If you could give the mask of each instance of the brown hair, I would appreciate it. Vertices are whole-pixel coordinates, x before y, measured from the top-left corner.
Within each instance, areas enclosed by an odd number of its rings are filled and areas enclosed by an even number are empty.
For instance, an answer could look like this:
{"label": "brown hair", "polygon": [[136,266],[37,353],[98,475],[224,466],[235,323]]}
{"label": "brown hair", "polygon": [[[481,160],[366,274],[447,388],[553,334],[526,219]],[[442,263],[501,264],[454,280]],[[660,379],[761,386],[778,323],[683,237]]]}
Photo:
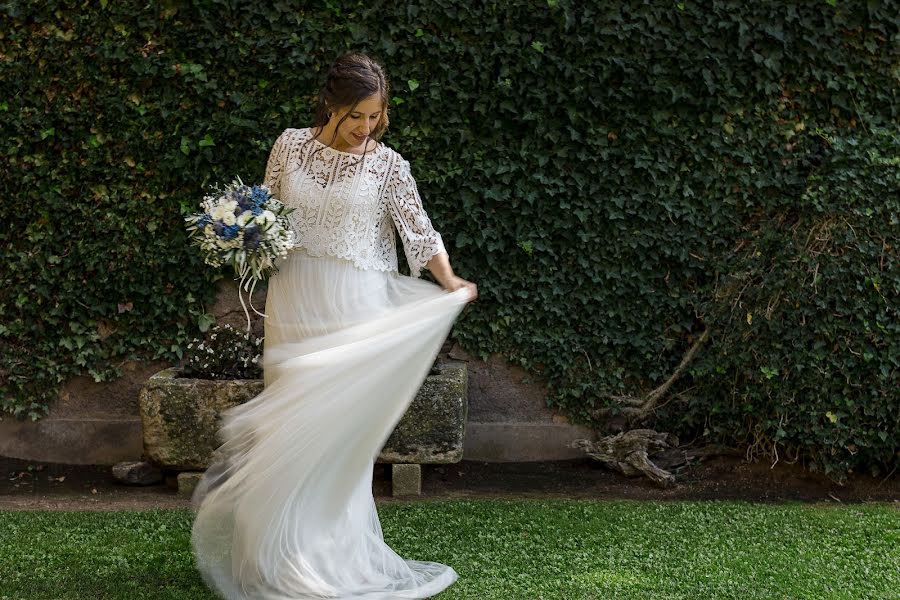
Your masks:
{"label": "brown hair", "polygon": [[[314,127],[320,129],[312,135],[317,137],[329,120],[328,112],[349,106],[348,112],[337,123],[332,140],[327,144],[331,146],[337,137],[337,128],[348,116],[359,102],[373,95],[380,96],[383,106],[382,113],[378,123],[369,136],[377,141],[381,138],[389,123],[388,111],[389,105],[389,82],[382,65],[376,60],[365,54],[357,52],[348,52],[338,57],[328,70],[325,81],[317,96],[317,102],[314,111]],[[367,153],[368,143],[361,157]]]}

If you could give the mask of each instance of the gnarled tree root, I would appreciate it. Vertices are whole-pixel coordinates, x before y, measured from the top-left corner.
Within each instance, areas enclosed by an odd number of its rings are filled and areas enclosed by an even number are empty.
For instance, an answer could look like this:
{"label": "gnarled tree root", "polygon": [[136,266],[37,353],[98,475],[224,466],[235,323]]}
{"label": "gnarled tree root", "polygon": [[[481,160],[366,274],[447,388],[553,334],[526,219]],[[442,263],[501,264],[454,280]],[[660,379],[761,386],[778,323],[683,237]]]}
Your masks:
{"label": "gnarled tree root", "polygon": [[650,429],[635,429],[606,437],[594,442],[580,438],[569,443],[569,447],[584,449],[587,455],[602,462],[605,466],[618,471],[629,477],[644,475],[661,487],[669,487],[675,483],[675,476],[653,463],[649,456],[666,451],[671,451],[666,462],[670,465],[684,464],[686,457],[679,459],[677,450],[678,438],[668,433],[660,433]]}

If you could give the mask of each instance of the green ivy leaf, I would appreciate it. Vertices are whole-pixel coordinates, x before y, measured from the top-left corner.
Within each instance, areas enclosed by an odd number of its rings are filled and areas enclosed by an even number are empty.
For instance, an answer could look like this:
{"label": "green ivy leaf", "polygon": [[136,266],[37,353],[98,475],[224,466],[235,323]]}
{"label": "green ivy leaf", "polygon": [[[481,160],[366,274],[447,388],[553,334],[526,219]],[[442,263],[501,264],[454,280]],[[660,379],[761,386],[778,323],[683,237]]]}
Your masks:
{"label": "green ivy leaf", "polygon": [[181,138],[180,151],[185,155],[189,155],[191,151],[191,147],[190,140],[187,136],[182,136]]}
{"label": "green ivy leaf", "polygon": [[198,327],[201,332],[207,332],[211,326],[215,324],[216,320],[216,316],[209,313],[204,313],[199,316],[198,321]]}

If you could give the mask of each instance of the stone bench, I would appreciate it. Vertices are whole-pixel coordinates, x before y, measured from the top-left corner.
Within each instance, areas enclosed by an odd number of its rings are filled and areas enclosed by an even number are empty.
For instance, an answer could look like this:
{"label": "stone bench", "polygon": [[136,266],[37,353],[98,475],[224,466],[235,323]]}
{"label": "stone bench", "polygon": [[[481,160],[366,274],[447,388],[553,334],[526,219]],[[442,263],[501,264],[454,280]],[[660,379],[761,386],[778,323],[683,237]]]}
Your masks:
{"label": "stone bench", "polygon": [[[167,471],[176,471],[179,494],[189,496],[220,443],[217,435],[220,413],[258,395],[264,388],[263,380],[228,380],[220,381],[178,378],[178,367],[173,367],[152,375],[140,390],[139,403],[143,432],[143,458]],[[460,361],[440,361],[426,378],[406,413],[401,419],[379,453],[376,462],[390,464],[392,468],[392,495],[421,494],[421,465],[455,463],[462,459],[467,411],[467,363]]]}

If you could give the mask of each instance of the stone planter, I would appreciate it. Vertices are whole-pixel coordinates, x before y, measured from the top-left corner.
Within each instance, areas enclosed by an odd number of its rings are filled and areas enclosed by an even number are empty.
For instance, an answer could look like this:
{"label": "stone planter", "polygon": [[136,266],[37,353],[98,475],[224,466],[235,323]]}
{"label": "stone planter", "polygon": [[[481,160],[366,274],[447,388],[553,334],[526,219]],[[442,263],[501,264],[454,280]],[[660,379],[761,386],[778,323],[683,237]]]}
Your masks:
{"label": "stone planter", "polygon": [[396,464],[442,464],[459,462],[462,458],[467,414],[467,370],[464,361],[439,362],[437,366],[438,373],[427,376],[416,396],[384,445],[376,462]]}
{"label": "stone planter", "polygon": [[[140,391],[139,400],[145,458],[163,469],[174,471],[201,471],[207,468],[220,441],[217,437],[221,412],[251,399],[264,390],[263,380],[202,380],[177,377],[178,368],[168,368],[151,376]],[[394,495],[415,494],[420,493],[421,479],[420,464],[453,463],[462,459],[467,411],[467,371],[465,362],[450,361],[438,363],[437,372],[427,377],[410,406],[380,452],[377,462],[392,464],[394,479]],[[196,477],[178,476],[180,493],[190,494],[190,486],[180,486],[182,479],[196,483]]]}
{"label": "stone planter", "polygon": [[220,413],[227,409],[247,401],[262,392],[264,385],[262,380],[208,380],[177,377],[178,368],[174,367],[153,374],[141,389],[139,395],[139,405],[143,431],[144,457],[164,469],[179,471],[202,470],[207,468],[214,451],[220,444],[216,434],[219,427]]}
{"label": "stone planter", "polygon": [[421,494],[421,464],[454,463],[462,460],[468,407],[467,394],[468,377],[466,363],[458,361],[437,363],[438,373],[427,376],[416,396],[384,445],[377,459],[381,463],[390,463],[392,467],[392,492],[394,496]]}

